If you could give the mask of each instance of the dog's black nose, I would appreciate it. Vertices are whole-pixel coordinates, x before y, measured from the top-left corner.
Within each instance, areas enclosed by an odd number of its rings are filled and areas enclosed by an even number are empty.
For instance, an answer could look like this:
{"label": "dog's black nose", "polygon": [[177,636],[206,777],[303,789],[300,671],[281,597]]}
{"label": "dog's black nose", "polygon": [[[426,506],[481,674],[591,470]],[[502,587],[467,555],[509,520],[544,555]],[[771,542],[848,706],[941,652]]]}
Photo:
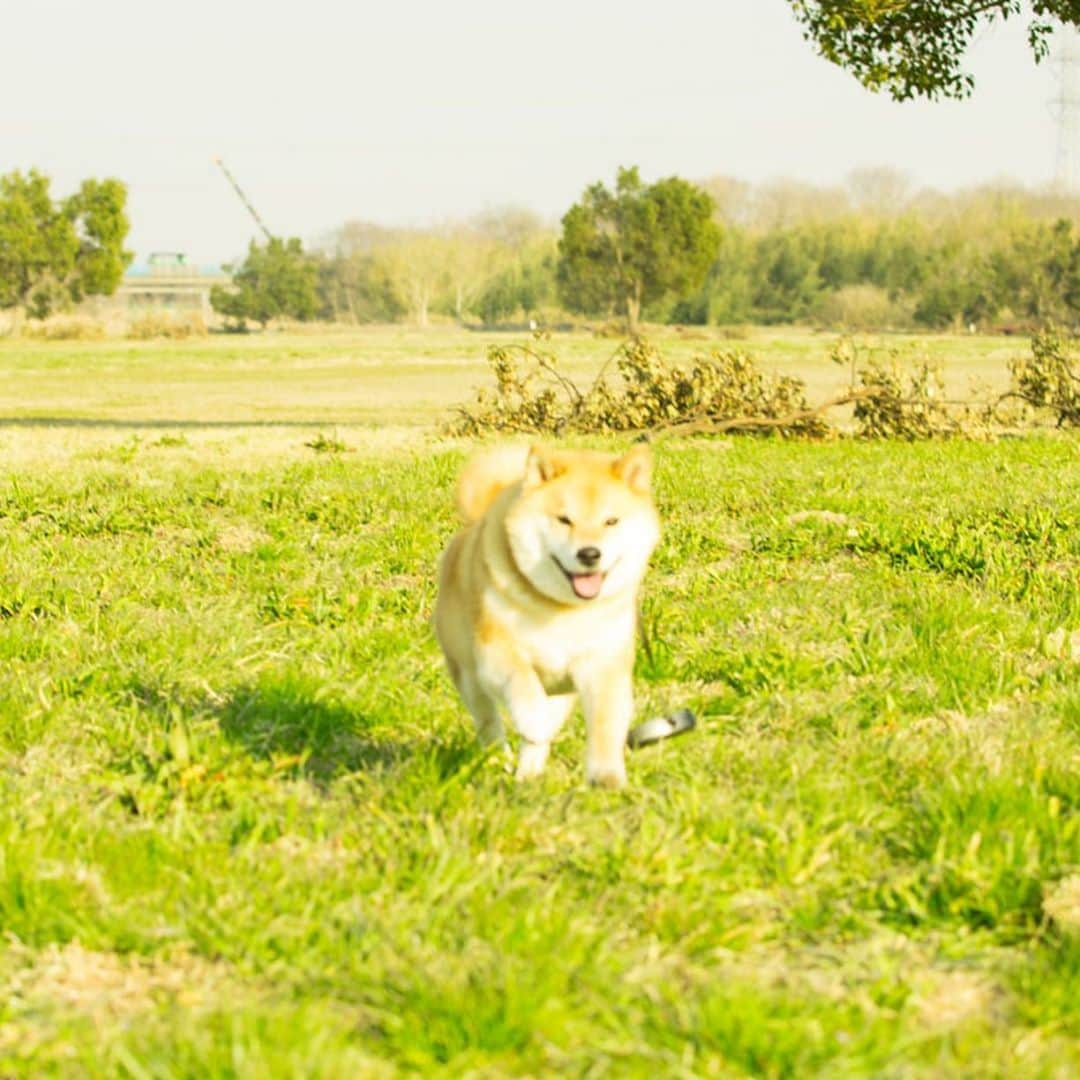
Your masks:
{"label": "dog's black nose", "polygon": [[594,546],[588,546],[578,550],[576,554],[579,561],[585,566],[590,567],[596,564],[601,559],[601,550]]}

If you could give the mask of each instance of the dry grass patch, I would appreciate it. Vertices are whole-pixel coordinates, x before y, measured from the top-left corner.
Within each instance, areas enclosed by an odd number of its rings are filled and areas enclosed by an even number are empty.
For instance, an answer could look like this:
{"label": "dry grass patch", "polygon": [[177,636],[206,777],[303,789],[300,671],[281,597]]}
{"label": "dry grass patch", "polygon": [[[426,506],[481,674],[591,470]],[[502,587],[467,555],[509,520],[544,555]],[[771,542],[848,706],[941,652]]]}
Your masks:
{"label": "dry grass patch", "polygon": [[230,976],[227,968],[187,952],[179,952],[166,958],[134,956],[88,949],[76,941],[61,945],[53,944],[36,953],[20,949],[16,954],[26,965],[14,972],[9,981],[9,999],[16,1013],[37,1013],[60,1009],[73,1011],[100,1023],[146,1012],[171,1003],[187,1008],[205,1007],[220,999]]}
{"label": "dry grass patch", "polygon": [[1073,874],[1047,888],[1043,900],[1043,911],[1063,932],[1080,935],[1080,874]]}
{"label": "dry grass patch", "polygon": [[920,974],[915,980],[916,990],[911,1003],[920,1024],[932,1029],[952,1028],[973,1020],[992,1020],[1002,997],[1001,992],[984,976],[964,971],[927,971]]}
{"label": "dry grass patch", "polygon": [[838,526],[847,525],[851,520],[849,516],[845,514],[821,509],[811,509],[797,512],[786,517],[787,523],[792,525],[806,523],[832,525]]}
{"label": "dry grass patch", "polygon": [[249,553],[261,544],[268,542],[270,538],[265,531],[242,524],[229,524],[218,529],[216,540],[217,546],[225,552],[241,554]]}
{"label": "dry grass patch", "polygon": [[903,729],[898,729],[895,736],[898,742],[909,744],[916,753],[922,754],[929,748],[950,742],[963,748],[984,766],[990,775],[998,775],[1009,758],[1012,744],[1020,730],[1015,714],[1006,702],[996,702],[974,715],[957,710],[944,710],[936,714],[912,721]]}

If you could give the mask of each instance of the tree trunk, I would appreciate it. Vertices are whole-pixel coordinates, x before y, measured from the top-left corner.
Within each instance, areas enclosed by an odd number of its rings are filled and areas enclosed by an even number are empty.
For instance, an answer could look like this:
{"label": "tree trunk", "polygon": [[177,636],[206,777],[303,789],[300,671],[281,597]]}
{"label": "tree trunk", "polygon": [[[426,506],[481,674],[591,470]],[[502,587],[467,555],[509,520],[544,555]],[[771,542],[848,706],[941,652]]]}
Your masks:
{"label": "tree trunk", "polygon": [[637,336],[640,321],[641,303],[641,283],[635,283],[633,292],[628,295],[626,301],[627,326],[628,332],[631,336]]}

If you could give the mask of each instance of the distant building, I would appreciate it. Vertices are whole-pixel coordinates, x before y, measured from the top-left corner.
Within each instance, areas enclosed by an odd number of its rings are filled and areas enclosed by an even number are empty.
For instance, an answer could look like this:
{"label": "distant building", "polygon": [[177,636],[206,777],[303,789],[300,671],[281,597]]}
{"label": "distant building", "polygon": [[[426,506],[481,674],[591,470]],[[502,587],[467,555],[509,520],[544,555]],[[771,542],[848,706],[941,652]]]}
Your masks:
{"label": "distant building", "polygon": [[199,314],[207,321],[211,319],[210,292],[214,285],[228,283],[230,277],[219,267],[202,267],[189,263],[186,254],[178,252],[153,252],[145,265],[129,268],[115,295],[115,302],[132,319],[151,312],[163,312]]}

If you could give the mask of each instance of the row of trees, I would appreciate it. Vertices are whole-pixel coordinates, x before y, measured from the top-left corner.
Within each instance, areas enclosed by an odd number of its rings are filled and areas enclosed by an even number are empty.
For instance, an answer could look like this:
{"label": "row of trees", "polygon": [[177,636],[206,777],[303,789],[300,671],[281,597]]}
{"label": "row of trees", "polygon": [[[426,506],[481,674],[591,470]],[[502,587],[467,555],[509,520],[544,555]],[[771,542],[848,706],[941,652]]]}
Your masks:
{"label": "row of trees", "polygon": [[[554,230],[528,211],[502,210],[439,229],[391,229],[356,222],[346,224],[311,254],[296,239],[253,244],[228,288],[214,290],[214,306],[234,326],[285,318],[360,322],[407,321],[424,326],[433,315],[487,325],[534,320],[551,324],[578,317],[687,323],[808,322],[859,329],[1080,322],[1080,201],[1049,190],[1035,192],[999,185],[950,196],[912,190],[902,175],[889,170],[862,170],[842,188],[821,188],[788,182],[755,187],[723,177],[696,186],[674,177],[646,185],[635,169],[623,169],[613,188],[592,184]],[[87,180],[68,198],[53,198],[48,178],[34,171],[0,176],[0,307],[40,317],[86,296],[114,291],[131,256],[123,247],[128,227],[125,186],[116,180]]]}
{"label": "row of trees", "polygon": [[[721,180],[705,195],[675,177],[646,187],[634,169],[620,171],[614,193],[596,183],[563,218],[556,259],[554,237],[532,227],[530,246],[498,244],[474,225],[436,232],[395,233],[369,226],[348,226],[318,262],[298,271],[301,254],[273,241],[262,257],[254,247],[232,295],[218,295],[219,308],[237,321],[290,313],[357,320],[409,316],[423,326],[433,308],[490,322],[558,303],[565,309],[592,315],[620,313],[633,328],[641,314],[684,321],[818,319],[936,326],[1000,318],[1077,320],[1080,241],[1075,234],[1076,205],[1052,221],[1043,214],[997,216],[988,229],[970,229],[970,220],[942,222],[912,206],[904,218],[884,224],[875,218],[894,216],[906,193],[888,174],[864,174],[866,200],[853,212],[822,214],[823,193],[812,193],[820,211],[813,221],[786,219],[792,200],[775,201],[771,223],[736,221],[732,206],[759,213],[768,200],[747,200],[745,185]],[[1055,30],[1080,27],[1080,0],[788,0],[792,13],[817,51],[872,90],[897,98],[966,98],[975,83],[963,65],[971,40],[991,24],[1027,15],[1028,40],[1037,63],[1046,58]],[[250,293],[260,259],[289,279],[286,299],[260,306]],[[717,229],[709,197],[720,195],[717,216],[728,228]]]}
{"label": "row of trees", "polygon": [[[253,244],[230,289],[217,289],[213,304],[235,325],[281,317],[368,320],[409,317],[423,326],[433,309],[492,322],[519,314],[531,315],[557,303],[570,312],[622,314],[633,327],[642,313],[686,321],[826,317],[876,310],[878,319],[938,325],[1014,313],[1033,320],[1054,316],[1077,322],[1076,202],[1050,224],[1045,213],[995,218],[992,229],[945,228],[913,204],[901,221],[882,226],[879,216],[894,216],[907,191],[888,172],[862,173],[859,212],[839,209],[829,192],[809,191],[816,214],[791,217],[798,185],[773,190],[771,220],[762,228],[762,199],[734,180],[713,180],[704,192],[675,177],[645,186],[634,168],[620,171],[613,193],[597,183],[566,213],[557,239],[528,213],[504,213],[445,230],[393,230],[347,224],[320,255],[306,256],[297,240],[271,240],[263,249]],[[986,25],[1027,14],[1029,40],[1037,62],[1046,57],[1054,30],[1080,27],[1079,0],[787,0],[813,47],[869,88],[898,98],[965,97],[974,83],[962,66],[968,45]],[[125,186],[116,180],[86,180],[74,196],[54,201],[47,178],[34,170],[0,177],[0,308],[43,317],[59,305],[114,290],[131,255],[122,248],[128,229]]]}
{"label": "row of trees", "polygon": [[364,222],[349,222],[304,255],[297,240],[252,244],[244,263],[233,271],[234,287],[215,290],[214,307],[233,322],[255,321],[262,323],[279,316],[340,322],[406,322],[426,327],[433,316],[491,324],[553,310],[559,301],[555,293],[555,235],[533,212],[509,208],[437,228],[391,228]]}
{"label": "row of trees", "polygon": [[809,222],[760,232],[744,229],[728,229],[705,282],[694,296],[681,298],[655,314],[687,322],[776,322],[810,321],[861,328],[947,327],[956,324],[988,326],[1003,322],[1035,324],[1051,321],[1075,324],[1080,318],[1080,231],[1072,218],[1044,219],[1013,215],[972,225],[979,215],[959,213],[953,220],[935,221],[912,214],[886,221],[854,216],[823,222]]}
{"label": "row of trees", "polygon": [[577,317],[685,323],[806,322],[860,329],[1080,322],[1080,201],[1056,193],[996,185],[950,196],[912,190],[902,175],[889,170],[861,170],[841,189],[782,182],[755,187],[723,177],[696,186],[675,177],[645,185],[636,169],[623,169],[612,190],[599,183],[588,188],[555,230],[527,211],[504,210],[438,229],[389,229],[361,223],[348,223],[310,256],[294,241],[253,246],[231,289],[214,297],[219,311],[238,323],[284,317],[354,322],[405,321],[424,326],[433,315],[489,325],[533,319],[551,324]]}

